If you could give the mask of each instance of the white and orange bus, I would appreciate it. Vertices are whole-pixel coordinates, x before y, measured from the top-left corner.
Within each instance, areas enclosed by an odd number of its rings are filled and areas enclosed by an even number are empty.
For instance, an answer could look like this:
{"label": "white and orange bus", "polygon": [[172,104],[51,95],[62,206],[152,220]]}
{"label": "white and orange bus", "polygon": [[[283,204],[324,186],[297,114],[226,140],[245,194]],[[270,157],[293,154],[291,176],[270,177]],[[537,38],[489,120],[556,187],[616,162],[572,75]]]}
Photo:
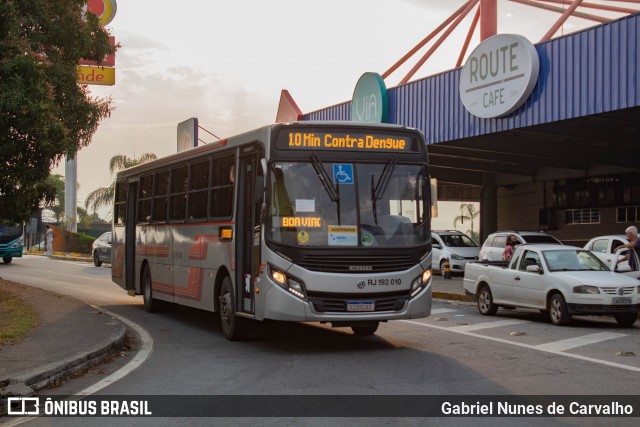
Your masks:
{"label": "white and orange bus", "polygon": [[198,147],[122,171],[117,175],[114,207],[112,265],[112,279],[132,295],[142,294],[146,310],[153,311],[164,301],[219,313],[224,337],[233,340],[245,337],[253,320],[272,319],[290,321],[330,323],[334,326],[350,326],[356,335],[374,334],[380,321],[427,317],[431,310],[431,278],[430,189],[428,158],[422,134],[418,130],[392,125],[376,125],[347,122],[302,122],[272,125],[215,143]]}

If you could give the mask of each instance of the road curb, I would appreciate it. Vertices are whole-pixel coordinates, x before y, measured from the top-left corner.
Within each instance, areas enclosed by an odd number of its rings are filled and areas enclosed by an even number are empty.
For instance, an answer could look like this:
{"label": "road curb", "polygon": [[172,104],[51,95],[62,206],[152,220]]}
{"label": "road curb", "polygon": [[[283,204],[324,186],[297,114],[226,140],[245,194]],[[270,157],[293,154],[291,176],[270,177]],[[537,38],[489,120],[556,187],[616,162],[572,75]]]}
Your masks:
{"label": "road curb", "polygon": [[14,377],[6,379],[0,379],[0,384],[8,384],[0,394],[0,397],[9,396],[27,396],[38,390],[48,386],[54,386],[71,377],[78,372],[91,368],[121,350],[124,346],[126,338],[126,326],[118,321],[119,326],[105,342],[85,351],[79,352],[74,356],[47,364],[19,374]]}
{"label": "road curb", "polygon": [[462,301],[471,302],[475,302],[475,299],[473,297],[466,295],[453,293],[441,292],[434,291],[433,290],[432,295],[433,298],[444,299]]}

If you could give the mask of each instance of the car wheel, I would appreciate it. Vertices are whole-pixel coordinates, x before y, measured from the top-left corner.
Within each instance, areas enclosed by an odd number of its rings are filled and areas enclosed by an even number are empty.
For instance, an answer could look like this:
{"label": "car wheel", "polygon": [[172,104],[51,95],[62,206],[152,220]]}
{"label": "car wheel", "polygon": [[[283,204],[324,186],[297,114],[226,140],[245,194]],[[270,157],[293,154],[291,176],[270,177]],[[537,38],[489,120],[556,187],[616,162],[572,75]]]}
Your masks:
{"label": "car wheel", "polygon": [[491,316],[495,315],[499,307],[493,303],[492,295],[491,291],[489,287],[485,285],[481,287],[478,293],[477,298],[477,304],[480,314],[484,315]]}
{"label": "car wheel", "polygon": [[99,259],[98,252],[96,251],[94,251],[93,256],[93,262],[96,267],[100,267],[102,265],[102,261]]}
{"label": "car wheel", "polygon": [[377,331],[379,324],[379,322],[373,322],[375,323],[370,323],[363,325],[355,325],[351,326],[352,332],[353,330],[354,335],[360,336],[373,335]]}
{"label": "car wheel", "polygon": [[568,313],[564,297],[561,294],[557,293],[551,296],[549,303],[549,317],[552,324],[560,326],[567,325],[571,322],[571,317]]}
{"label": "car wheel", "polygon": [[228,276],[223,279],[220,296],[219,297],[219,312],[223,336],[230,341],[240,340],[246,337],[247,333],[246,320],[236,315],[235,308],[235,300],[231,280]]}
{"label": "car wheel", "polygon": [[142,285],[143,289],[142,288],[144,307],[147,312],[157,312],[159,307],[159,302],[153,298],[152,284],[152,280],[150,272],[149,265],[145,264],[143,275]]}
{"label": "car wheel", "polygon": [[6,264],[10,264],[12,261],[12,257],[3,257],[3,262]]}
{"label": "car wheel", "polygon": [[614,315],[614,316],[616,320],[619,325],[625,327],[629,327],[633,325],[636,321],[638,318],[638,314],[636,313],[619,313]]}

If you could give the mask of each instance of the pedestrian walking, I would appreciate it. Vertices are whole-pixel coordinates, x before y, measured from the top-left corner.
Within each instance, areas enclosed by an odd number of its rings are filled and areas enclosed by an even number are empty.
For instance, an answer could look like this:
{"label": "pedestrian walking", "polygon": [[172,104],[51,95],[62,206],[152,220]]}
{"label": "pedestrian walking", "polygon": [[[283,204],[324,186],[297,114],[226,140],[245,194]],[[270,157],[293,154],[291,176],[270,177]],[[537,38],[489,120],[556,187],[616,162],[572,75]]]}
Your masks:
{"label": "pedestrian walking", "polygon": [[52,255],[53,249],[53,231],[49,225],[46,225],[46,248],[45,255],[50,256]]}

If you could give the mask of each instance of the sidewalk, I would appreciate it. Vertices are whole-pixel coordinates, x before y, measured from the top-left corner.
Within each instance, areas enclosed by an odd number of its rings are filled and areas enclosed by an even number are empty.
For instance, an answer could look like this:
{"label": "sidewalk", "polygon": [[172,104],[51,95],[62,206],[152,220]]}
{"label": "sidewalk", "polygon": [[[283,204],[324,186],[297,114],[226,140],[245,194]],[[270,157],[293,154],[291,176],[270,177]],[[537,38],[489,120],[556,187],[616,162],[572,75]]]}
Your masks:
{"label": "sidewalk", "polygon": [[445,279],[434,271],[432,294],[433,298],[474,302],[476,300],[465,294],[463,286],[463,276],[454,276],[450,279]]}
{"label": "sidewalk", "polygon": [[125,325],[102,311],[77,300],[38,288],[0,280],[0,287],[4,290],[20,296],[39,316],[39,325],[17,344],[0,346],[0,408],[3,398],[10,396],[31,396],[36,390],[64,381],[75,373],[96,365],[122,348],[125,341]]}

